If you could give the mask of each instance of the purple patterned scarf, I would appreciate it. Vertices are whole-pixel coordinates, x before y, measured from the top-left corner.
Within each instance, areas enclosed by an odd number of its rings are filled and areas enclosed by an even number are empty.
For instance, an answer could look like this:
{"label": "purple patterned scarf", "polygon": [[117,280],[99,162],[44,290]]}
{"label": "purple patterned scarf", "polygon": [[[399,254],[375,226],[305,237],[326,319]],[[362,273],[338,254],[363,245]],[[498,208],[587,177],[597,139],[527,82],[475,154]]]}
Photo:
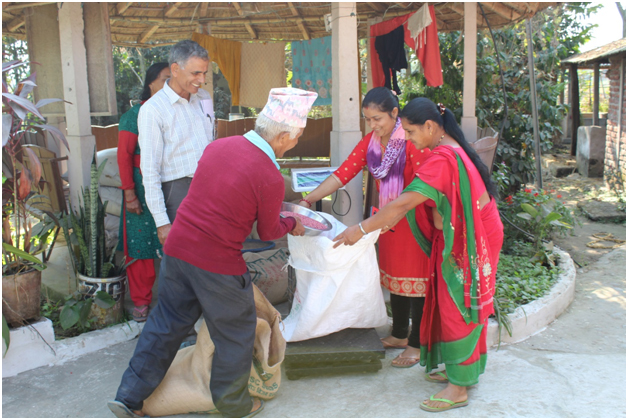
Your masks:
{"label": "purple patterned scarf", "polygon": [[381,150],[381,138],[373,132],[367,153],[367,163],[369,171],[375,178],[380,180],[379,203],[380,208],[384,207],[385,205],[399,196],[403,190],[404,186],[404,172],[406,157],[406,145],[405,134],[399,118],[398,118],[383,156]]}

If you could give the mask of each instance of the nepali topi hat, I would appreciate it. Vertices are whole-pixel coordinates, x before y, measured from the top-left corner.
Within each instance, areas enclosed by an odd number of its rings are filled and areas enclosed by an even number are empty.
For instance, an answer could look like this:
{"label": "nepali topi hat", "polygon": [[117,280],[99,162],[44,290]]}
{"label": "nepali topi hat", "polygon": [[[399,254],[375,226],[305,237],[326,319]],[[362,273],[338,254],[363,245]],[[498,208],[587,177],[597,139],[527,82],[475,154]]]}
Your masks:
{"label": "nepali topi hat", "polygon": [[307,120],[307,116],[312,106],[318,95],[316,92],[307,91],[300,89],[287,87],[285,88],[271,88],[267,103],[261,112],[261,114],[274,121],[293,127],[302,128],[306,126]]}

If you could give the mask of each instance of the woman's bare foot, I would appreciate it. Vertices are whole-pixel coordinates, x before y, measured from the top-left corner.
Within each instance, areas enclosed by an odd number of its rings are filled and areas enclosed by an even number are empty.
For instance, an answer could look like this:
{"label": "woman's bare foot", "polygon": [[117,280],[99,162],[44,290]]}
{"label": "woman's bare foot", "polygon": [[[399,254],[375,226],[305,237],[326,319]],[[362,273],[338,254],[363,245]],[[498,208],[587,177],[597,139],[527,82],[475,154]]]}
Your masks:
{"label": "woman's bare foot", "polygon": [[259,409],[262,403],[260,399],[258,398],[253,398],[253,404],[252,408],[250,412],[251,413]]}
{"label": "woman's bare foot", "polygon": [[408,344],[408,340],[407,338],[403,339],[399,339],[391,335],[387,337],[380,340],[384,346],[384,348],[405,348]]}
{"label": "woman's bare foot", "polygon": [[[449,383],[445,389],[434,395],[434,398],[440,398],[449,400],[455,403],[464,402],[468,399],[467,391],[466,387],[459,386]],[[436,408],[445,408],[451,405],[447,403],[442,401],[434,401],[429,399],[424,400],[423,404],[429,407]]]}
{"label": "woman's bare foot", "polygon": [[393,358],[392,365],[395,367],[410,367],[416,365],[420,360],[420,349],[414,347],[408,346],[405,350],[394,359]]}
{"label": "woman's bare foot", "polygon": [[143,411],[139,410],[132,410],[134,414],[135,414],[140,417],[145,417],[145,413]]}

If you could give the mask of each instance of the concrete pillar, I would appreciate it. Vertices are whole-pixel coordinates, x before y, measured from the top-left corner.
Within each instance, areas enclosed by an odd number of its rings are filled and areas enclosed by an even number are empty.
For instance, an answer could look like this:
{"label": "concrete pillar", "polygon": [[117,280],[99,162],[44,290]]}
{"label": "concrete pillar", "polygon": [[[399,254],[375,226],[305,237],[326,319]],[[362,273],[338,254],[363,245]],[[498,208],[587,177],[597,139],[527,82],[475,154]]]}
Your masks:
{"label": "concrete pillar", "polygon": [[[332,95],[332,124],[330,152],[332,166],[339,166],[350,153],[360,140],[362,136],[360,129],[360,101],[357,40],[357,26],[356,3],[351,2],[332,3],[332,78],[333,82]],[[362,177],[358,176],[350,182],[345,187],[350,196],[350,200],[344,192],[340,191],[334,208],[340,213],[331,213],[346,225],[353,225],[362,220],[363,193]],[[348,212],[344,217],[339,215]]]}
{"label": "concrete pillar", "polygon": [[477,3],[473,2],[464,2],[464,44],[463,83],[463,113],[461,121],[461,128],[467,141],[471,143],[477,141],[477,119],[475,114],[476,92],[476,65],[477,43]]}
{"label": "concrete pillar", "polygon": [[92,134],[91,128],[89,95],[86,52],[84,40],[84,29],[83,12],[81,3],[64,2],[60,4],[59,15],[59,25],[60,45],[63,80],[63,98],[70,103],[65,103],[65,110],[67,129],[67,138],[70,149],[68,165],[68,174],[70,186],[70,198],[74,207],[81,192],[81,187],[87,187],[90,182],[90,168],[95,147],[95,138]]}

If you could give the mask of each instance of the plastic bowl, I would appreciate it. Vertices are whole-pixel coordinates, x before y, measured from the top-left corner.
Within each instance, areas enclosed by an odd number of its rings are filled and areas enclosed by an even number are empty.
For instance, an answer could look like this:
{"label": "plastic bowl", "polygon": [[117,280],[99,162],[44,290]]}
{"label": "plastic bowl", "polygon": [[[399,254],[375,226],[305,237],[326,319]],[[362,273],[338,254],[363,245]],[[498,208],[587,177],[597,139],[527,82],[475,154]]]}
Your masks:
{"label": "plastic bowl", "polygon": [[305,236],[316,236],[325,231],[331,230],[332,226],[330,222],[315,212],[308,209],[297,204],[283,202],[281,207],[281,211],[287,211],[303,215],[324,224],[327,228],[323,230],[316,229],[305,226]]}

